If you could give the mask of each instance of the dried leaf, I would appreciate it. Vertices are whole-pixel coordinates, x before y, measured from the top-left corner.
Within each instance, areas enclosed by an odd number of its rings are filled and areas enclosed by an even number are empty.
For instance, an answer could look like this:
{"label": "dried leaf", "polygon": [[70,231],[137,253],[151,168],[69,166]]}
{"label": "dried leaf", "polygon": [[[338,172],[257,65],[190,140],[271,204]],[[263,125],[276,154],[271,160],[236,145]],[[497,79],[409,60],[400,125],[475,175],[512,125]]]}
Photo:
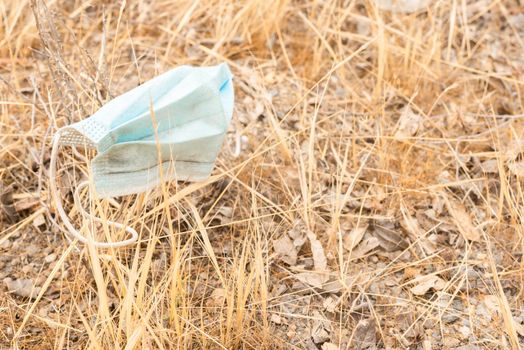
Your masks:
{"label": "dried leaf", "polygon": [[365,255],[380,245],[380,242],[378,238],[374,237],[370,237],[366,239],[360,244],[358,246],[351,254],[351,258],[359,258]]}
{"label": "dried leaf", "polygon": [[[333,279],[329,281],[322,286],[322,290],[329,293],[337,293],[343,290],[347,289],[351,289],[352,286],[357,282],[354,277],[350,276],[346,276],[343,281],[338,278]],[[363,282],[361,283],[365,283],[365,281],[360,281],[359,279],[358,283]]]}
{"label": "dried leaf", "polygon": [[327,342],[326,342],[322,344],[321,350],[339,350],[339,346],[333,343]]}
{"label": "dried leaf", "polygon": [[315,344],[320,344],[330,340],[330,336],[328,332],[330,321],[317,311],[314,311],[313,316],[313,326],[311,332],[311,336]]}
{"label": "dried leaf", "polygon": [[524,151],[524,139],[519,138],[507,143],[502,144],[502,151],[506,158],[510,160],[514,160],[518,155]]}
{"label": "dried leaf", "polygon": [[277,253],[278,257],[284,262],[289,265],[292,266],[296,265],[298,256],[295,246],[291,240],[287,235],[283,235],[282,237],[278,239],[273,241],[273,245],[275,253]]}
{"label": "dried leaf", "polygon": [[14,208],[13,195],[13,190],[11,186],[5,188],[0,181],[0,212],[6,217],[8,221],[12,223],[17,222],[19,218],[16,209]]}
{"label": "dried leaf", "polygon": [[413,237],[418,238],[424,231],[421,229],[419,224],[416,218],[415,218],[410,215],[408,210],[402,205],[401,208],[401,212],[403,216],[403,220],[401,223],[402,225]]}
{"label": "dried leaf", "polygon": [[368,225],[367,225],[360,227],[356,227],[349,232],[349,233],[344,236],[343,241],[343,245],[345,249],[351,252],[361,241],[368,228]]}
{"label": "dried leaf", "polygon": [[306,241],[307,239],[305,232],[307,231],[307,227],[299,220],[300,221],[297,221],[292,229],[288,231],[288,235],[293,241],[293,243],[297,250],[298,251]]}
{"label": "dried leaf", "polygon": [[327,260],[321,243],[313,232],[309,231],[307,234],[310,244],[313,259],[314,267],[314,271],[308,272],[302,272],[295,275],[296,278],[301,282],[316,288],[322,288],[323,284],[329,279],[329,275],[326,273],[330,271],[329,270],[327,264]]}
{"label": "dried leaf", "polygon": [[514,323],[514,327],[515,327],[517,333],[522,337],[524,337],[524,325],[520,323],[514,318],[513,319]]}
{"label": "dried leaf", "polygon": [[313,342],[317,344],[321,344],[329,340],[330,339],[330,335],[329,334],[324,328],[319,327],[317,328],[313,328],[313,330],[311,336],[313,340]]}
{"label": "dried leaf", "polygon": [[394,229],[394,226],[388,227],[376,225],[374,228],[374,232],[375,236],[379,239],[379,243],[381,247],[385,250],[389,252],[398,250],[402,250],[407,249],[408,245],[404,237]]}
{"label": "dried leaf", "polygon": [[231,219],[233,215],[233,208],[228,206],[223,206],[218,209],[218,211],[216,217],[220,222],[222,224],[227,224],[231,222]]}
{"label": "dried leaf", "polygon": [[490,160],[483,161],[480,165],[481,170],[485,173],[498,173],[499,171],[498,160],[496,159],[488,159]]}
{"label": "dried leaf", "polygon": [[418,277],[411,282],[417,284],[409,290],[414,294],[418,296],[426,294],[429,290],[433,288],[435,290],[441,290],[445,287],[446,283],[443,279],[436,275],[428,275],[426,276]]}
{"label": "dried leaf", "polygon": [[448,211],[451,215],[459,231],[466,240],[475,241],[480,241],[480,232],[473,224],[471,217],[462,204],[452,199],[448,199],[446,195],[444,197]]}
{"label": "dried leaf", "polygon": [[332,313],[335,312],[338,302],[334,299],[331,297],[327,297],[323,302],[323,306],[325,310]]}
{"label": "dried leaf", "polygon": [[412,137],[416,134],[420,127],[422,122],[422,118],[420,115],[416,114],[412,111],[410,107],[406,107],[403,112],[399,120],[399,125],[397,130],[395,133],[395,138],[398,140],[405,140]]}
{"label": "dried leaf", "polygon": [[16,201],[14,204],[15,210],[18,212],[22,212],[22,211],[30,209],[38,205],[40,202],[39,198],[28,197]]}
{"label": "dried leaf", "polygon": [[37,287],[34,287],[32,279],[19,279],[13,280],[10,278],[5,278],[3,281],[9,291],[18,296],[28,298],[35,298],[38,294],[41,288]]}
{"label": "dried leaf", "polygon": [[324,273],[308,272],[303,272],[301,273],[295,274],[295,278],[299,280],[301,282],[312,287],[316,288],[321,289],[326,281],[330,278],[329,277],[328,275]]}
{"label": "dried leaf", "polygon": [[313,232],[309,231],[307,235],[310,242],[311,249],[314,263],[315,270],[319,272],[323,272],[328,271],[327,260],[321,243]]}
{"label": "dried leaf", "polygon": [[517,176],[518,177],[523,177],[524,179],[524,161],[520,161],[518,162],[513,162],[508,164],[508,167],[510,171],[512,174]]}
{"label": "dried leaf", "polygon": [[377,341],[376,336],[376,329],[374,321],[371,319],[361,319],[358,323],[354,331],[353,339],[352,348],[359,349],[363,349],[375,346]]}
{"label": "dried leaf", "polygon": [[424,250],[426,254],[433,254],[436,250],[435,246],[428,238],[423,236],[425,232],[420,226],[417,218],[410,215],[408,210],[402,205],[401,210],[403,217],[403,221],[401,221],[401,225],[412,235],[415,241],[419,241],[421,246]]}
{"label": "dried leaf", "polygon": [[226,297],[226,293],[225,289],[221,288],[215,288],[208,299],[208,304],[212,305],[213,306],[222,306],[224,302]]}

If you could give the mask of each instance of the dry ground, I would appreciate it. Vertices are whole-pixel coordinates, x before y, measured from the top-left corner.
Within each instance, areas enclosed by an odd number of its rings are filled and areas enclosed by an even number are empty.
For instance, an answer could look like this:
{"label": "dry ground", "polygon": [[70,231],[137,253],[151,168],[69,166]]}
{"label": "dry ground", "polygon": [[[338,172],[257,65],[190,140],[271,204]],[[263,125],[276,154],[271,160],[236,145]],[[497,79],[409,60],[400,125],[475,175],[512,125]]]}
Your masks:
{"label": "dry ground", "polygon": [[[519,0],[441,0],[414,14],[383,11],[369,1],[174,1],[130,0],[126,1],[0,0],[0,349],[170,349],[174,348],[249,349],[518,349],[524,342],[524,229],[524,4]],[[228,61],[235,77],[236,103],[233,121],[212,178],[204,184],[171,183],[147,193],[94,203],[95,214],[127,222],[140,232],[140,244],[125,249],[101,250],[70,246],[49,197],[48,174],[51,135],[60,127],[87,117],[109,99],[162,72],[181,64],[205,65]],[[75,225],[88,227],[72,204],[72,190],[89,172],[81,153],[63,148],[60,169],[62,195]],[[240,156],[235,155],[235,142],[240,141]]]}

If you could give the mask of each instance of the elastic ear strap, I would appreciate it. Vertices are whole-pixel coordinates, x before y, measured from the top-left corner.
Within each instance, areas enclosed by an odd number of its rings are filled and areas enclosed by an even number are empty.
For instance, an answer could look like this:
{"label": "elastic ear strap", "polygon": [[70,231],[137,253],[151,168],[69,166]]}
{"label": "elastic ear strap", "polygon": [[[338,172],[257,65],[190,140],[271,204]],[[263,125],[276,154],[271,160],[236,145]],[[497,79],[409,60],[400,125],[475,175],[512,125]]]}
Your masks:
{"label": "elastic ear strap", "polygon": [[231,148],[229,148],[231,154],[232,154],[234,158],[238,158],[240,156],[241,152],[242,145],[242,141],[240,132],[237,131],[235,137],[235,146],[234,151],[231,151]]}
{"label": "elastic ear strap", "polygon": [[69,234],[82,243],[86,244],[90,242],[97,248],[116,248],[126,246],[136,242],[138,238],[138,233],[132,228],[128,226],[108,220],[102,220],[87,213],[81,205],[79,198],[79,190],[89,184],[87,181],[80,183],[74,193],[75,204],[81,213],[100,223],[109,225],[118,228],[124,228],[131,236],[129,239],[116,242],[101,242],[88,239],[81,234],[72,224],[62,205],[62,201],[57,188],[56,164],[60,138],[60,132],[58,132],[54,135],[50,161],[50,191],[57,210]]}

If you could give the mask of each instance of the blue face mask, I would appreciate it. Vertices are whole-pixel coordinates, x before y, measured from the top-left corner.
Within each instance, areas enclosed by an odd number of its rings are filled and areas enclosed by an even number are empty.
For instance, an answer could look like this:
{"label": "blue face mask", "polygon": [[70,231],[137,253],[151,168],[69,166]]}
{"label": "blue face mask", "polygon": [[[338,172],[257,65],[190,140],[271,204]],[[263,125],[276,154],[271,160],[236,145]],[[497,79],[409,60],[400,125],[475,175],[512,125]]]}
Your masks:
{"label": "blue face mask", "polygon": [[[167,72],[110,101],[89,118],[58,130],[54,138],[50,169],[51,189],[58,211],[70,233],[80,241],[87,242],[86,238],[75,230],[62,208],[61,201],[56,190],[56,159],[59,145],[83,146],[96,149],[99,153],[91,162],[94,190],[100,198],[125,195],[142,192],[157,186],[160,181],[176,180],[201,181],[209,177],[232,115],[234,98],[231,73],[226,63],[211,67],[200,67],[182,66]],[[137,233],[127,226],[131,238],[121,242],[93,242],[95,246],[112,247],[130,244],[136,240]],[[81,184],[75,193],[78,199],[78,190],[87,184]],[[123,225],[108,222],[118,227]]]}

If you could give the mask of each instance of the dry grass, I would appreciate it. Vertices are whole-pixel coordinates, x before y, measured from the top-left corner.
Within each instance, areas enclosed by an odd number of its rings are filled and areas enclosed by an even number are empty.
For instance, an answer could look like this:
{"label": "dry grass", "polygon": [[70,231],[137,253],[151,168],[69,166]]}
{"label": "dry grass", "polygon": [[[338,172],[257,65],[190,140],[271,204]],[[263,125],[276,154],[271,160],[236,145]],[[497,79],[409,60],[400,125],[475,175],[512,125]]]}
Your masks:
{"label": "dry grass", "polygon": [[[381,12],[369,1],[134,1],[117,1],[3,0],[0,4],[0,265],[0,349],[167,349],[171,348],[256,349],[450,348],[519,349],[524,340],[524,264],[523,260],[524,172],[524,28],[523,3],[518,0],[441,0],[417,14]],[[51,138],[57,128],[85,118],[111,98],[164,71],[181,64],[207,65],[227,60],[235,74],[236,107],[232,125],[212,178],[201,184],[168,184],[148,193],[90,204],[97,215],[124,220],[141,232],[139,246],[107,251],[68,245],[49,199],[47,176]],[[83,154],[62,151],[61,178],[62,195],[78,228],[83,221],[72,204],[72,189],[89,172]],[[233,156],[237,137],[243,142],[240,157]]]}

